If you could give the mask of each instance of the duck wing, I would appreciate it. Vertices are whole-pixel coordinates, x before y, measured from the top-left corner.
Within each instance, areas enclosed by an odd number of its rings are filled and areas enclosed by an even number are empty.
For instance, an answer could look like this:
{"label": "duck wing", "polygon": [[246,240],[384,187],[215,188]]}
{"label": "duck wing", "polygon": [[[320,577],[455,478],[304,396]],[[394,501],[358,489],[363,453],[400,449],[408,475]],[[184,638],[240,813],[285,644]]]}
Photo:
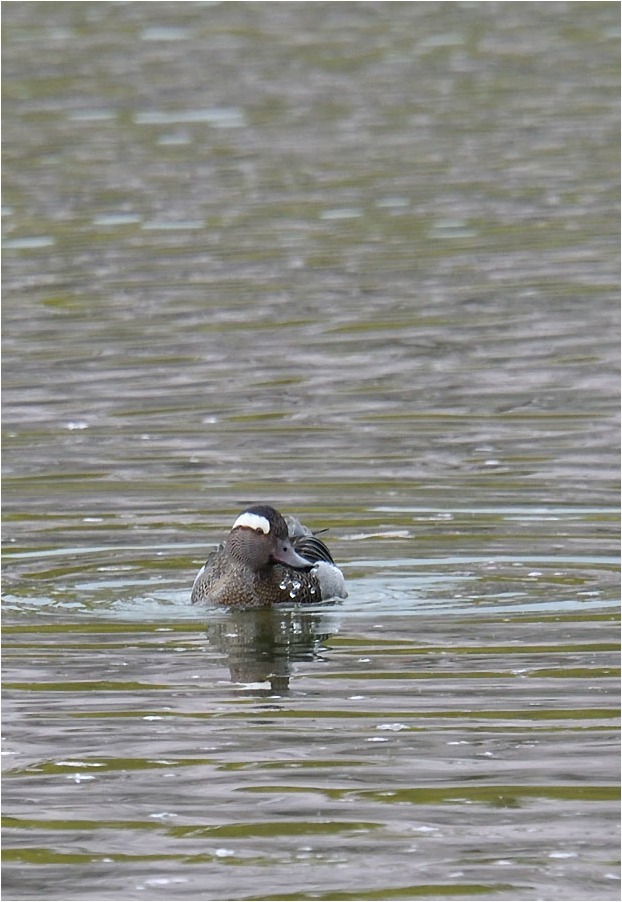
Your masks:
{"label": "duck wing", "polygon": [[334,561],[330,552],[325,543],[314,534],[310,533],[292,537],[292,543],[295,550],[306,559],[313,563],[324,561],[334,565]]}

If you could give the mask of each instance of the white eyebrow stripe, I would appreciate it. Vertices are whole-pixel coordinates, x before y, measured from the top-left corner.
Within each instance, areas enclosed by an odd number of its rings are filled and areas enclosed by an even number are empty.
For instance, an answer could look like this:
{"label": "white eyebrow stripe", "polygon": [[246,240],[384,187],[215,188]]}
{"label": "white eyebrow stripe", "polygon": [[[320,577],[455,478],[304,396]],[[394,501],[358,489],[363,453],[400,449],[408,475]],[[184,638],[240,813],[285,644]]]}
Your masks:
{"label": "white eyebrow stripe", "polygon": [[238,527],[247,527],[255,530],[259,530],[267,535],[270,531],[270,523],[266,518],[256,514],[248,512],[245,512],[239,516],[232,527],[234,529]]}

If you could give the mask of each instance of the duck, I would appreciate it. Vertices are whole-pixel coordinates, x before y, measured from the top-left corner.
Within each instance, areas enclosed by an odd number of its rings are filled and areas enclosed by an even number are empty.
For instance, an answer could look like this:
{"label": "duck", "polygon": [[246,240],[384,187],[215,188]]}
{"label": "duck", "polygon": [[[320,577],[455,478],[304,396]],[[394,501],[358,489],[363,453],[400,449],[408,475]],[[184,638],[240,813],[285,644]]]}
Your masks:
{"label": "duck", "polygon": [[248,507],[237,517],[226,539],[208,558],[195,577],[190,602],[235,607],[260,607],[281,604],[307,604],[334,599],[347,598],[344,575],[336,565],[325,542],[293,516],[284,516],[270,505],[260,504]]}

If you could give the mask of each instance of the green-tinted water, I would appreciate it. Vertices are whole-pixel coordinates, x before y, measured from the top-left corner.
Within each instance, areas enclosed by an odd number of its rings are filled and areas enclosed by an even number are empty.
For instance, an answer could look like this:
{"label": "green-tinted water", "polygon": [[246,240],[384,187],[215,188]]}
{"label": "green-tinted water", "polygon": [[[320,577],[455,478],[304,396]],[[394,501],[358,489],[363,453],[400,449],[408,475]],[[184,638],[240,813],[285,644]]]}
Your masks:
{"label": "green-tinted water", "polygon": [[[618,4],[306,3],[74,3],[4,4],[4,897],[11,900],[444,899],[618,899],[618,363]],[[188,605],[193,574],[248,500],[270,502],[328,534],[351,591],[345,604],[301,611],[253,612],[199,611]]]}

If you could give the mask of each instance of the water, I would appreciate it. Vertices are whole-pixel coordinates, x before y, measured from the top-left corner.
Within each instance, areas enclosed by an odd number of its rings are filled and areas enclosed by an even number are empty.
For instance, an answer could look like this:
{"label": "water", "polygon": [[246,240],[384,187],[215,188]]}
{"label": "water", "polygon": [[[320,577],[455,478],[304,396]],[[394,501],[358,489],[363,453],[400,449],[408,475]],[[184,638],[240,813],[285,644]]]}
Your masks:
{"label": "water", "polygon": [[[4,5],[4,53],[4,898],[9,899],[619,899],[618,611],[618,212],[618,5],[605,4],[28,4]],[[248,501],[269,502],[327,533],[351,592],[344,604],[268,612],[199,611],[188,604],[193,574]]]}

